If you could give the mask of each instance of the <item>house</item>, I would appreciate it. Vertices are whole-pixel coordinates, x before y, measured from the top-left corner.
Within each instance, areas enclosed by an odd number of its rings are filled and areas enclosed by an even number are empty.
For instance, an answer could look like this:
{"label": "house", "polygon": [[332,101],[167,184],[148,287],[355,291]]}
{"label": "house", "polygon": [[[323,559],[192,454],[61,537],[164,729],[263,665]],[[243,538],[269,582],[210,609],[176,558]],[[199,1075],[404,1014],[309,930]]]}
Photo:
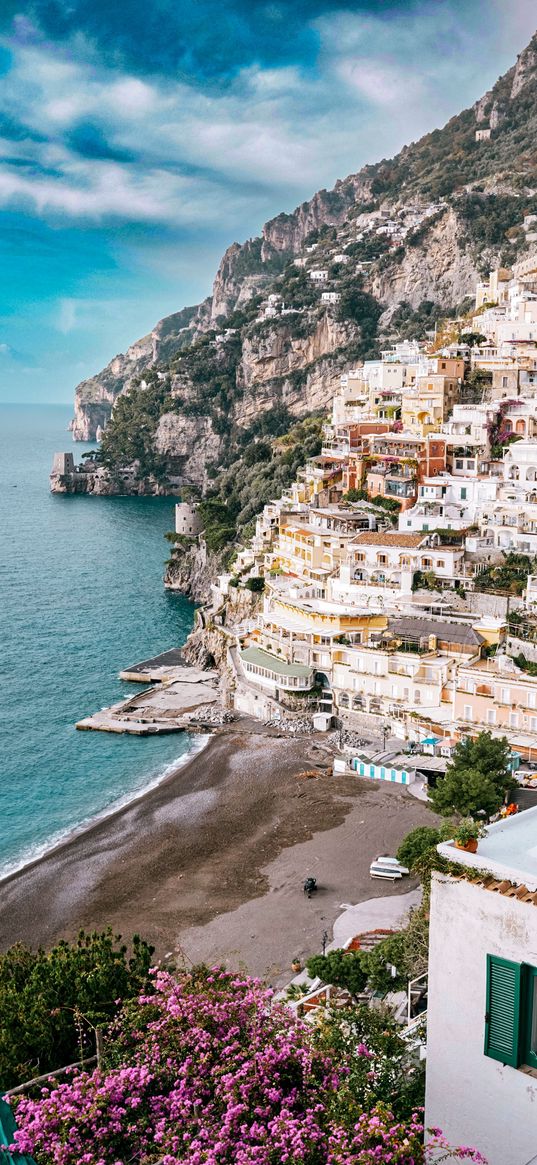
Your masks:
{"label": "house", "polygon": [[[370,643],[332,645],[332,679],[335,704],[340,714],[347,718],[349,714],[356,713],[397,718],[422,708],[430,711],[439,709],[442,699],[442,693],[451,673],[452,661],[438,652],[432,641],[423,645],[388,632],[371,633]],[[379,779],[378,775],[368,772],[364,774]]]}
{"label": "house", "polygon": [[439,854],[450,862],[450,873],[433,873],[431,894],[427,1024],[426,1127],[441,1127],[449,1143],[478,1146],[490,1165],[534,1165],[537,1155],[537,860],[535,845],[537,834],[537,807],[489,826],[474,855],[460,850],[451,842],[438,845]]}
{"label": "house", "polygon": [[341,297],[340,292],[331,291],[321,293],[321,303],[331,304],[335,305],[340,301]]}
{"label": "house", "polygon": [[441,545],[436,534],[397,532],[399,531],[375,532],[359,533],[348,547],[348,560],[344,569],[350,572],[350,578],[358,588],[364,584],[393,586],[402,593],[410,594],[415,573],[419,571],[424,573],[433,572],[437,578],[451,581],[463,576],[464,550],[459,546]]}
{"label": "house", "polygon": [[440,373],[431,373],[424,376],[417,376],[415,385],[403,391],[402,398],[402,419],[404,427],[422,436],[428,433],[439,432],[443,423],[447,418],[458,398],[460,387],[458,378]]}
{"label": "house", "polygon": [[476,732],[485,729],[503,734],[508,733],[511,741],[524,750],[537,747],[537,677],[529,675],[517,667],[511,659],[503,654],[489,659],[480,659],[459,667],[453,707],[455,717],[460,724],[475,727]]}
{"label": "house", "polygon": [[314,269],[309,271],[310,279],[315,283],[323,283],[328,281],[328,270],[324,269]]}

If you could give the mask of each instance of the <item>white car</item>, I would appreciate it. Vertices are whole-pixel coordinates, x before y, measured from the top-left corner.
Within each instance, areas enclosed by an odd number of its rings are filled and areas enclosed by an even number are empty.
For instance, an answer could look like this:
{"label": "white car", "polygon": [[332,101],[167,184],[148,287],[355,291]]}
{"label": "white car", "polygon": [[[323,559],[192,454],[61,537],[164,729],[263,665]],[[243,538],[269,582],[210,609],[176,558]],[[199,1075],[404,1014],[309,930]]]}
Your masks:
{"label": "white car", "polygon": [[396,867],[392,866],[381,865],[379,862],[373,862],[370,867],[370,877],[394,881],[402,879],[402,874]]}
{"label": "white car", "polygon": [[383,855],[379,855],[375,860],[377,863],[388,866],[394,866],[404,875],[408,875],[410,871],[407,867],[404,867],[398,859],[394,857]]}

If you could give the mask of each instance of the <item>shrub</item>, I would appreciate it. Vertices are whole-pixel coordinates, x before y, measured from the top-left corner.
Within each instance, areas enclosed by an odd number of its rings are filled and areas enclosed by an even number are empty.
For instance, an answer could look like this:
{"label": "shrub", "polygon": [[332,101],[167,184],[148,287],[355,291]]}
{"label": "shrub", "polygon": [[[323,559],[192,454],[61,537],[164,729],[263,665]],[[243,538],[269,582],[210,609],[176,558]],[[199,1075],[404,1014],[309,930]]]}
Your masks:
{"label": "shrub", "polygon": [[416,861],[426,852],[438,845],[441,840],[441,829],[429,826],[418,826],[407,835],[397,850],[397,858],[404,865],[412,870]]}
{"label": "shrub", "polygon": [[133,938],[130,957],[126,946],[109,929],[103,933],[81,931],[73,943],[62,941],[48,952],[41,949],[33,952],[21,944],[15,945],[0,957],[0,1006],[2,1017],[0,1036],[0,1078],[5,1089],[81,1058],[81,1037],[83,1053],[91,1055],[94,1049],[93,1027],[108,1023],[115,1015],[121,1002],[138,994],[147,982],[153,949],[137,936]]}
{"label": "shrub", "polygon": [[[116,1165],[121,1161],[189,1165],[216,1159],[223,1165],[267,1165],[282,1160],[299,1165],[363,1165],[374,1160],[379,1165],[418,1165],[438,1159],[438,1136],[423,1147],[423,1125],[413,1110],[405,1121],[397,1121],[386,1103],[370,1106],[372,1093],[355,1057],[374,1058],[365,1045],[340,1046],[335,1054],[316,1045],[310,1027],[293,1019],[287,1009],[277,1006],[258,981],[199,967],[175,980],[162,972],[156,974],[153,993],[125,1010],[111,1035],[105,1067],[90,1074],[78,1072],[71,1081],[44,1091],[37,1102],[23,1096],[16,1105],[19,1129],[14,1138],[19,1152],[35,1154],[41,1165]],[[451,1151],[453,1156],[478,1161],[479,1155],[464,1149]],[[345,1093],[342,1086],[353,1075],[354,1087]]]}
{"label": "shrub", "polygon": [[254,593],[259,593],[263,591],[265,587],[265,579],[261,576],[257,576],[250,578],[246,581],[245,586],[247,589]]}

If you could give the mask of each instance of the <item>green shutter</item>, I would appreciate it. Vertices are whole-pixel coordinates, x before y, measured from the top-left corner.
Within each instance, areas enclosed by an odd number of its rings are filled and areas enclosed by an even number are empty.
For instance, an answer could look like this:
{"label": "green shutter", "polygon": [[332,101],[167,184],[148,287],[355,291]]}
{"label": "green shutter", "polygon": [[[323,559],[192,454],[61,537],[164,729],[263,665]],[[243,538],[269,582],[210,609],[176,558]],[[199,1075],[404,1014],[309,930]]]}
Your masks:
{"label": "green shutter", "polygon": [[520,1062],[520,1018],[522,965],[498,957],[487,955],[487,993],[485,1027],[485,1055],[516,1068]]}

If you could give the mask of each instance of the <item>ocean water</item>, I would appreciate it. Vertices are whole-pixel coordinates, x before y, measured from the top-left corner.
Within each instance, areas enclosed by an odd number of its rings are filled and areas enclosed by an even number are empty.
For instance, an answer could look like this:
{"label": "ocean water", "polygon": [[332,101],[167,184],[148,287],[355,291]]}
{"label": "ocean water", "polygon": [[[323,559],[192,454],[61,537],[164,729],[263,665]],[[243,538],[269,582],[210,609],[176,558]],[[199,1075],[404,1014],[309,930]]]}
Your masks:
{"label": "ocean water", "polygon": [[[150,739],[74,730],[76,720],[138,689],[116,679],[119,669],[184,642],[192,624],[193,606],[184,597],[165,592],[161,580],[168,547],[163,535],[173,527],[173,499],[97,498],[50,495],[48,477],[54,452],[74,448],[67,427],[71,410],[62,406],[0,406],[0,875],[19,867],[80,826],[155,783],[193,744],[184,733]],[[91,446],[76,444],[75,457]]]}

